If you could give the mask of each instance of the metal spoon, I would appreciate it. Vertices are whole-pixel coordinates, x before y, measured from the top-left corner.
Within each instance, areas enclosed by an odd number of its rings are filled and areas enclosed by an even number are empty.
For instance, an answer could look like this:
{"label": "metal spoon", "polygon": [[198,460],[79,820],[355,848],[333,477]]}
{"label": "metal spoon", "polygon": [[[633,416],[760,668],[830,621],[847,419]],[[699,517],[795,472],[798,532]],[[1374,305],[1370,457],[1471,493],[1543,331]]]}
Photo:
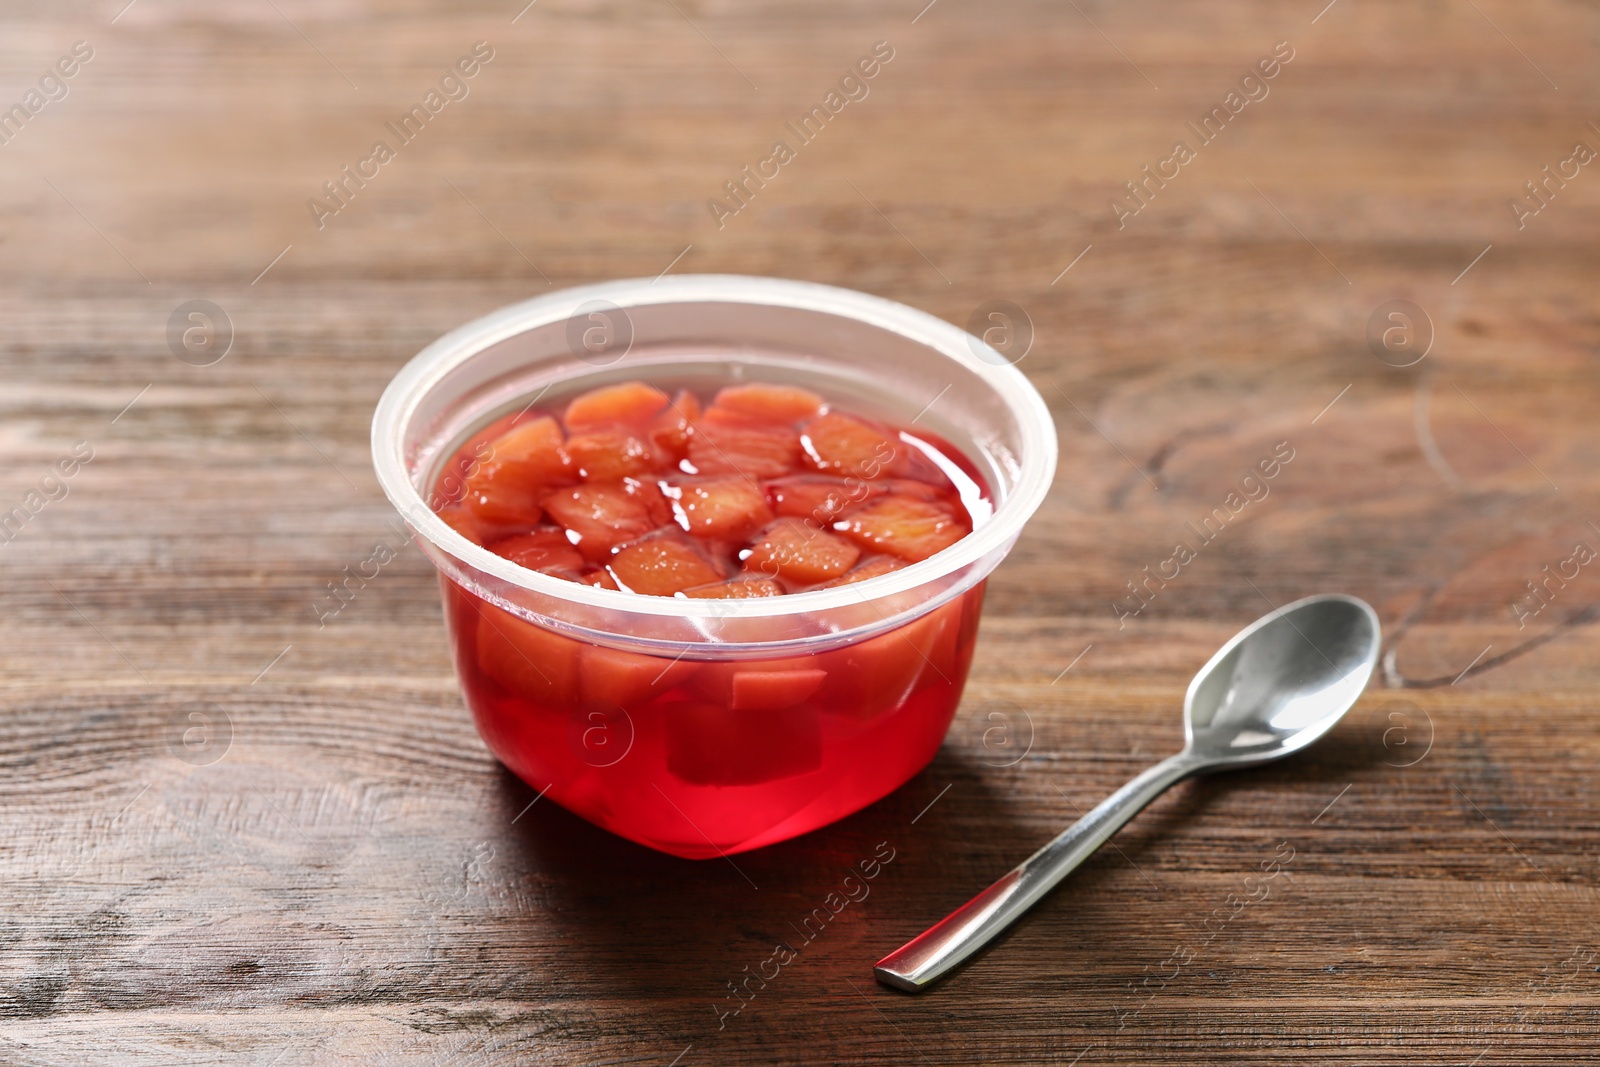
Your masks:
{"label": "metal spoon", "polygon": [[1226,643],[1192,680],[1185,699],[1185,750],[1147,769],[985,891],[874,966],[875,977],[885,984],[916,993],[929,987],[999,935],[1163,791],[1192,774],[1262,764],[1309,746],[1334,726],[1361,695],[1377,661],[1381,642],[1380,623],[1373,609],[1360,599],[1341,595],[1320,595],[1293,602],[1257,620]]}

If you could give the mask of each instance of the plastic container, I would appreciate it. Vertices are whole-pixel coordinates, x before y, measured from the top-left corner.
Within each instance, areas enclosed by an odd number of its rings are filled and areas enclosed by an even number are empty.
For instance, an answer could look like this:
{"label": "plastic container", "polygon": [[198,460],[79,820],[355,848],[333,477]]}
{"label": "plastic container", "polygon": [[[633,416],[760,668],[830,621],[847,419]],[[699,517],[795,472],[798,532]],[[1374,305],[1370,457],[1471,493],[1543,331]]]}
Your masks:
{"label": "plastic container", "polygon": [[[376,408],[372,441],[377,478],[441,574],[446,617],[465,698],[489,750],[516,774],[565,808],[628,839],[683,857],[706,858],[752,849],[815,829],[862,808],[897,788],[933,759],[959,703],[974,644],[985,578],[1006,554],[1051,484],[1056,458],[1054,424],[1035,389],[997,350],[939,318],[880,298],[810,283],[737,276],[680,276],[615,282],[568,290],[507,307],[459,328],[428,346],[395,377]],[[963,452],[988,486],[994,512],[961,541],[928,559],[858,584],[763,599],[711,600],[647,597],[574,583],[520,568],[456,533],[428,507],[442,468],[465,438],[502,415],[603,384],[632,379],[717,384],[756,379],[804,385],[857,412],[928,429]]]}

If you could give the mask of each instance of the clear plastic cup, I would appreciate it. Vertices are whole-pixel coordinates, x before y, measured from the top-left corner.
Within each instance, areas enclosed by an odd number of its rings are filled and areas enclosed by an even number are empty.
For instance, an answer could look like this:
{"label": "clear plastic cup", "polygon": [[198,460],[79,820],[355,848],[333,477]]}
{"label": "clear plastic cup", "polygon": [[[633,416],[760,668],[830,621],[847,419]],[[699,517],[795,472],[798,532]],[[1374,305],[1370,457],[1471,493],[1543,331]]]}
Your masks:
{"label": "clear plastic cup", "polygon": [[[1007,552],[1051,485],[1058,450],[1052,420],[1036,390],[994,347],[931,315],[881,298],[811,283],[757,277],[693,275],[621,281],[571,289],[510,306],[456,329],[425,348],[391,381],[374,414],[372,445],[378,480],[440,572],[446,619],[465,700],[490,751],[518,776],[576,814],[631,840],[686,858],[715,857],[770,844],[828,824],[889,794],[934,757],[958,705],[973,651],[985,579]],[[644,596],[575,583],[521,568],[458,534],[429,507],[445,464],[468,437],[499,417],[596,386],[633,379],[718,385],[754,380],[803,385],[856,412],[930,430],[964,454],[987,485],[994,512],[961,541],[923,561],[853,585],[760,599],[704,600]]]}

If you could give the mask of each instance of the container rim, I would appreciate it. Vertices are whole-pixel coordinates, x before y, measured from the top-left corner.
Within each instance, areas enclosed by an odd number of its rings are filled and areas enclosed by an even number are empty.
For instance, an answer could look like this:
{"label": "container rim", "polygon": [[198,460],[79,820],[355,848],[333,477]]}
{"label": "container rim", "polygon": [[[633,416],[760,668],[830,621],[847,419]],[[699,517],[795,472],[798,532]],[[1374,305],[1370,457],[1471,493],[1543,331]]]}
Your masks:
{"label": "container rim", "polygon": [[[426,346],[397,373],[382,395],[373,418],[371,440],[375,472],[386,496],[412,528],[440,551],[511,586],[572,603],[649,615],[712,619],[775,617],[830,610],[905,593],[1006,549],[1043,500],[1052,482],[1057,459],[1057,440],[1050,412],[1029,380],[992,347],[958,327],[924,311],[873,295],[822,284],[769,277],[705,274],[619,280],[569,288],[503,307],[454,329]],[[622,309],[674,303],[750,304],[811,311],[860,321],[919,343],[983,376],[1017,420],[1022,446],[1018,481],[987,522],[953,545],[920,562],[852,585],[775,597],[725,600],[643,596],[571,582],[528,570],[468,540],[431,510],[410,478],[406,465],[405,430],[425,398],[451,371],[485,349],[531,329],[570,319],[579,306],[591,301],[607,301]],[[993,360],[979,358],[979,351],[993,353]]]}

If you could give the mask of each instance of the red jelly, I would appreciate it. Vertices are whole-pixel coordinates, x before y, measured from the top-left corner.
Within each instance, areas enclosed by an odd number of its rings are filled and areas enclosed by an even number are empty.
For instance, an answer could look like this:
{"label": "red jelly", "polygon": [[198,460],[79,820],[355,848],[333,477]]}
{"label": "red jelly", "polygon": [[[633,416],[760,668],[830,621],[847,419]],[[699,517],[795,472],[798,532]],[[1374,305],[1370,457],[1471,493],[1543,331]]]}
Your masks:
{"label": "red jelly", "polygon": [[[985,490],[970,461],[935,437],[842,410],[809,390],[784,385],[742,384],[703,394],[630,382],[585,392],[563,405],[525,410],[491,425],[462,444],[437,481],[458,491],[434,494],[440,515],[459,533],[524,568],[633,595],[703,600],[778,597],[860,583],[927,558],[959,541],[989,514]],[[604,647],[522,619],[445,580],[445,602],[463,689],[486,743],[515,773],[571,810],[626,837],[683,857],[712,857],[775,842],[833,821],[892,791],[932,759],[954,713],[971,659],[983,592],[981,583],[906,625],[815,654],[764,659],[711,659],[715,645],[675,658]]]}

